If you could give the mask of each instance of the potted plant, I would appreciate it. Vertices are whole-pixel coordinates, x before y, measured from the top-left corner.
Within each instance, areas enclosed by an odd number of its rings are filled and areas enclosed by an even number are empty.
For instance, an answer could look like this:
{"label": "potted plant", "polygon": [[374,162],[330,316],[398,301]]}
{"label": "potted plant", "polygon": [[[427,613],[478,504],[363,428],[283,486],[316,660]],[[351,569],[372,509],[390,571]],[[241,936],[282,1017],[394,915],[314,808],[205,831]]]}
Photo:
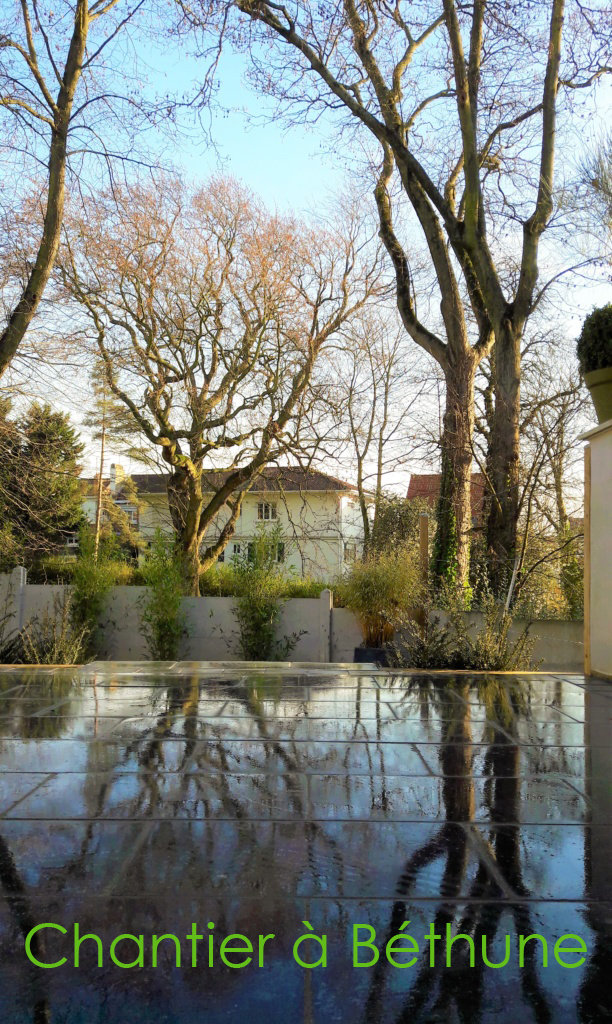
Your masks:
{"label": "potted plant", "polygon": [[586,317],[577,344],[577,352],[580,368],[594,404],[599,424],[612,419],[612,302],[602,307],[596,309]]}
{"label": "potted plant", "polygon": [[395,631],[410,620],[419,601],[420,587],[419,572],[414,552],[404,547],[392,553],[373,553],[360,562],[355,562],[336,590],[343,604],[355,614],[361,630],[364,643],[355,649],[354,662],[373,662],[387,666],[388,661],[385,649],[393,638]]}

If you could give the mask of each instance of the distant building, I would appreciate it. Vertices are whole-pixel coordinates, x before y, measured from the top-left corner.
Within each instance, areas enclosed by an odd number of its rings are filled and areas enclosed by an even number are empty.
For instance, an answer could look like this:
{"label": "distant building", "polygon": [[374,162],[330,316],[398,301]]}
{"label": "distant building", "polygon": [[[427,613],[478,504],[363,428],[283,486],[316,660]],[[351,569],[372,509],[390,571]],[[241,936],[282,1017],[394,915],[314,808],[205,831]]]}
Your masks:
{"label": "distant building", "polygon": [[[441,482],[441,474],[411,474],[406,499],[411,500],[417,498],[425,499],[431,508],[434,510],[439,497]],[[484,475],[476,472],[471,474],[471,502],[472,528],[479,528],[483,526],[485,513],[485,500],[486,484]]]}
{"label": "distant building", "polygon": [[[292,467],[267,467],[245,497],[234,535],[219,558],[222,563],[245,551],[254,538],[258,525],[280,524],[284,537],[277,559],[301,575],[323,580],[333,579],[362,552],[363,530],[356,486],[322,472]],[[124,510],[143,539],[143,547],[147,547],[157,528],[170,536],[173,531],[166,490],[168,476],[153,473],[133,474],[130,478],[137,490],[138,506],[130,501],[123,486],[126,475],[121,465],[113,464],[103,486],[109,490],[114,502]],[[94,523],[96,508],[95,478],[83,478],[84,493],[83,508],[89,522]],[[219,488],[228,475],[227,471],[212,470],[205,475],[212,492]],[[227,514],[222,512],[204,540],[209,544],[219,533]]]}

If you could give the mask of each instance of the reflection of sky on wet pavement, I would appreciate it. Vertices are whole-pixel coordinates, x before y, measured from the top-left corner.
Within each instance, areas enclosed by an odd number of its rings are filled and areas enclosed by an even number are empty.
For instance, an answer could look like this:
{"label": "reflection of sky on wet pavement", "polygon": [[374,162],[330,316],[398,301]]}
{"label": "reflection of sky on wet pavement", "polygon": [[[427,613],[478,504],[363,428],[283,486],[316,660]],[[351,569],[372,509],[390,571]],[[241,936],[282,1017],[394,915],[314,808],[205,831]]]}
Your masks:
{"label": "reflection of sky on wet pavement", "polygon": [[[393,676],[365,669],[178,665],[94,665],[82,670],[5,670],[0,673],[0,892],[0,998],[3,1022],[192,1022],[338,1022],[529,1021],[605,1021],[612,923],[611,750],[612,685],[552,676]],[[273,931],[264,966],[230,970],[217,958],[213,967],[173,966],[169,952],[153,970],[149,951],[142,969],[124,970],[83,955],[81,966],[45,971],[28,963],[23,947],[27,923],[60,922],[71,934],[46,933],[47,960],[66,955],[74,923],[101,936],[106,951],[119,933],[187,935],[192,922],[214,921],[217,944],[234,931],[256,938]],[[351,924],[372,923],[380,946],[409,918],[407,932],[420,942],[432,923],[473,935],[478,951],[485,933],[490,960],[503,960],[505,935],[511,935],[511,961],[502,969],[472,968],[458,945],[452,968],[427,968],[428,953],[410,968],[351,966]],[[304,931],[304,919],[329,937],[329,967],[306,972],[292,958],[292,944]],[[556,938],[571,931],[585,938],[588,961],[575,971],[561,968],[551,955]],[[536,960],[518,969],[517,936],[534,932],[550,940],[549,967]]]}

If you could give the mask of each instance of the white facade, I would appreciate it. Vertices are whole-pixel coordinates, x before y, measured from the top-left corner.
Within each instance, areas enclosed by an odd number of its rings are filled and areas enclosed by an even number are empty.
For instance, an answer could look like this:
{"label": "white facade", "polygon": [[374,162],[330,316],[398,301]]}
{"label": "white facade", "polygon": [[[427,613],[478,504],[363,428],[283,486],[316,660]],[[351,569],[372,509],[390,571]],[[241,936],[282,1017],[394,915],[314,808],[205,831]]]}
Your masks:
{"label": "white facade", "polygon": [[[283,543],[279,558],[289,570],[300,576],[326,581],[334,580],[361,552],[363,541],[363,526],[356,494],[347,491],[347,485],[333,489],[333,477],[326,490],[273,489],[270,481],[265,481],[265,489],[251,491],[245,496],[234,534],[219,561],[226,563],[254,539],[258,528],[271,529],[278,525],[282,531]],[[137,514],[137,529],[145,542],[149,542],[158,528],[168,535],[172,535],[172,525],[166,493],[149,493],[143,489],[138,492],[139,507],[124,505],[125,512]],[[90,523],[95,521],[96,500],[94,495],[86,495],[83,502],[83,509]],[[219,533],[228,513],[221,513],[204,542],[209,544]],[[112,467],[110,485],[111,493],[117,493],[120,502],[119,480],[115,475],[116,467]]]}
{"label": "white facade", "polygon": [[[244,550],[244,545],[253,540],[258,529],[280,526],[284,540],[283,562],[299,575],[321,580],[331,580],[340,575],[348,564],[360,553],[363,540],[363,529],[355,512],[359,512],[353,496],[332,491],[249,492],[245,498],[234,536],[226,547],[225,560]],[[220,525],[209,532],[209,537],[213,539]]]}

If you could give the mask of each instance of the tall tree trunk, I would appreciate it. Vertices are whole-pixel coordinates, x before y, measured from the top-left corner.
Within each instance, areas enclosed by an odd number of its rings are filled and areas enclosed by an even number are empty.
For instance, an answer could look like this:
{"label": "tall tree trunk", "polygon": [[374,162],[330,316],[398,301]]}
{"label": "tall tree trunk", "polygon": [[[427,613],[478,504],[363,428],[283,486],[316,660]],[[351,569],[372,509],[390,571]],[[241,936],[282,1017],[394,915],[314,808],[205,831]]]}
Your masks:
{"label": "tall tree trunk", "polygon": [[74,26],[66,62],[56,102],[51,104],[52,123],[48,165],[47,198],[42,234],[34,263],[25,286],[0,335],[0,378],[10,364],[37,311],[54,266],[60,241],[65,199],[65,184],[69,130],[74,98],[81,75],[90,21],[88,0],[77,0],[74,16]]}
{"label": "tall tree trunk", "polygon": [[487,317],[483,316],[479,346],[470,345],[464,306],[441,226],[421,186],[413,177],[405,164],[397,163],[404,187],[420,220],[436,271],[441,294],[441,309],[447,340],[445,344],[421,324],[416,315],[409,261],[393,229],[391,205],[388,188],[393,173],[393,161],[389,147],[383,144],[384,160],[375,191],[380,227],[380,236],[393,262],[396,276],[398,310],[408,334],[443,368],[446,385],[446,404],[442,441],[442,478],[437,510],[438,525],[431,568],[433,585],[445,583],[462,588],[468,584],[471,522],[471,468],[473,453],[474,407],[474,382],[477,365],[488,354],[493,339]]}
{"label": "tall tree trunk", "polygon": [[[369,512],[363,477],[363,456],[358,456],[357,465],[357,487],[358,499],[363,529],[363,553],[364,557],[369,553],[371,541],[371,535],[372,531],[370,523]],[[376,513],[377,507],[375,507],[374,518],[374,526],[376,522]]]}
{"label": "tall tree trunk", "polygon": [[453,690],[460,697],[461,705],[449,707],[449,716],[441,725],[441,742],[438,754],[439,762],[444,776],[442,790],[444,812],[446,822],[471,822],[475,815],[475,794],[474,775],[472,767],[473,749],[472,725],[469,699],[470,693],[470,683],[461,681]]}
{"label": "tall tree trunk", "polygon": [[167,485],[168,502],[177,540],[177,546],[184,559],[187,591],[190,596],[199,596],[199,581],[201,569],[200,550],[201,539],[200,524],[203,505],[201,490],[201,480],[197,483],[185,467],[174,467]]}
{"label": "tall tree trunk", "polygon": [[186,580],[188,596],[200,597],[200,586],[199,582],[200,578],[201,567],[199,551],[199,536],[196,531],[195,535],[192,533],[183,536],[182,541],[181,548],[184,554]]}
{"label": "tall tree trunk", "polygon": [[474,411],[474,384],[476,361],[472,353],[468,351],[461,360],[456,360],[445,369],[446,399],[442,441],[441,487],[436,511],[437,527],[431,569],[434,586],[446,583],[466,587],[469,579],[471,527],[471,472],[473,453]]}
{"label": "tall tree trunk", "polygon": [[61,129],[53,128],[50,154],[47,204],[44,219],[42,235],[35,261],[21,295],[9,317],[6,326],[0,335],[0,378],[8,368],[36,313],[53,268],[59,246],[65,198],[65,184],[67,133],[67,126],[63,125]]}
{"label": "tall tree trunk", "polygon": [[199,582],[201,575],[214,565],[235,532],[244,497],[266,463],[268,451],[263,448],[250,465],[233,471],[217,490],[204,491],[203,471],[200,461],[180,456],[182,461],[177,465],[172,463],[166,454],[166,459],[173,468],[167,483],[167,496],[178,549],[183,557],[187,591],[191,596],[199,596]]}
{"label": "tall tree trunk", "polygon": [[492,489],[487,525],[487,545],[490,581],[494,593],[500,597],[508,590],[517,548],[517,532],[519,505],[520,436],[519,431],[520,404],[521,334],[508,319],[503,322],[495,347],[495,402],[488,453],[488,474]]}

